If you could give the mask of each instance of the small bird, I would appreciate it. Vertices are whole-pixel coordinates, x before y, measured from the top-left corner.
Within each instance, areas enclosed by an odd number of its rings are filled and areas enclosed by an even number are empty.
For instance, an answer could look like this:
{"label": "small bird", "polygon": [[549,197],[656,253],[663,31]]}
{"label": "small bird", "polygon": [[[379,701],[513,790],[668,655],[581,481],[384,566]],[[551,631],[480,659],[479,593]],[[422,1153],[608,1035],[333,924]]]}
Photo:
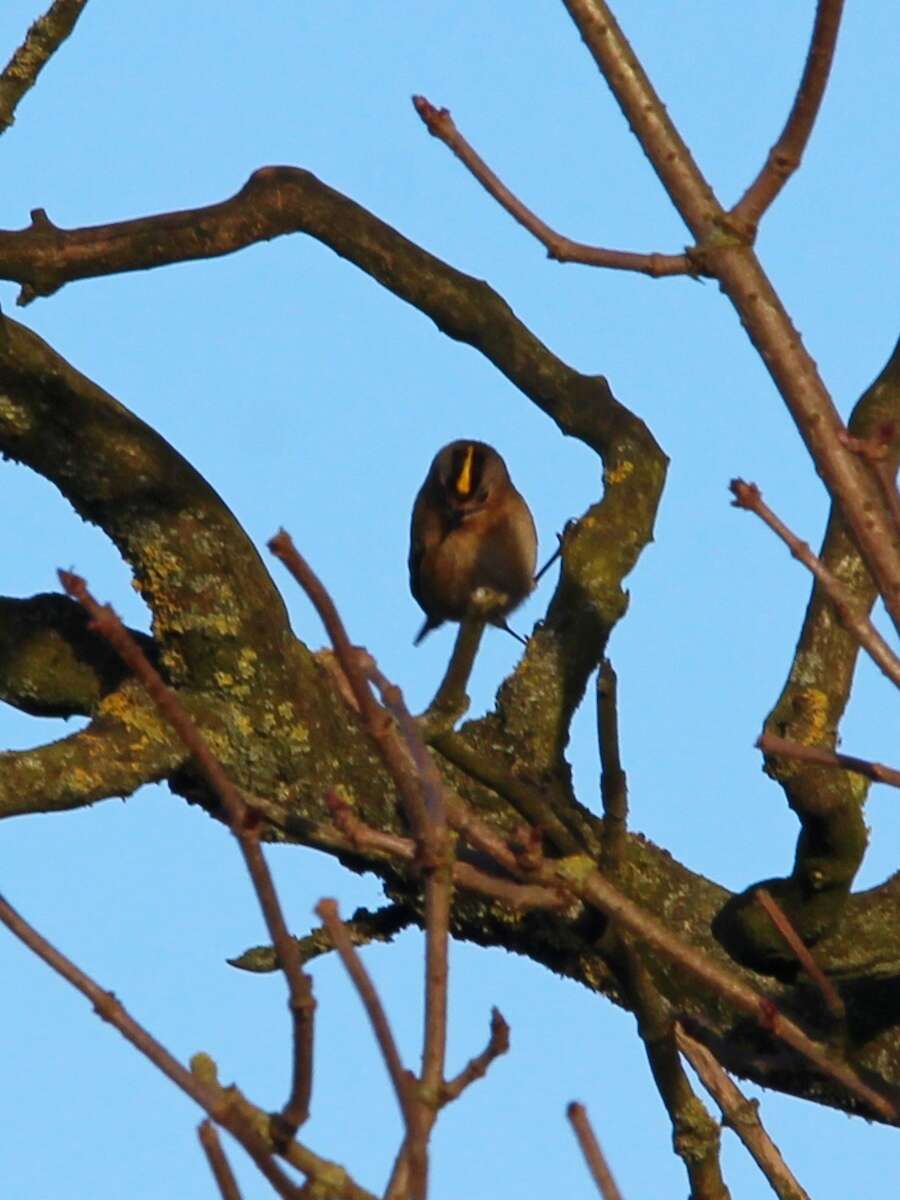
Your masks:
{"label": "small bird", "polygon": [[417,646],[428,633],[448,620],[460,622],[468,615],[480,615],[493,624],[507,629],[505,617],[531,593],[537,554],[537,536],[531,512],[510,479],[504,460],[492,447],[480,441],[457,440],[439,450],[417,495],[412,514],[409,564],[411,592],[427,616],[414,642]]}

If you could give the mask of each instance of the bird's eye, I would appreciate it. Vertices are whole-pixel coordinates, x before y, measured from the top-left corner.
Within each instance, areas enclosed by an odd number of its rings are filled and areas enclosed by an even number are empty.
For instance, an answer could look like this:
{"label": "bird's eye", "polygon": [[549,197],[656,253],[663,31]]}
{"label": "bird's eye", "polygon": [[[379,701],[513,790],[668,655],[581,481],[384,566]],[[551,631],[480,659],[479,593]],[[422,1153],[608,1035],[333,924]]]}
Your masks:
{"label": "bird's eye", "polygon": [[488,497],[488,493],[486,488],[482,488],[477,492],[476,497],[476,502],[480,504],[485,503]]}

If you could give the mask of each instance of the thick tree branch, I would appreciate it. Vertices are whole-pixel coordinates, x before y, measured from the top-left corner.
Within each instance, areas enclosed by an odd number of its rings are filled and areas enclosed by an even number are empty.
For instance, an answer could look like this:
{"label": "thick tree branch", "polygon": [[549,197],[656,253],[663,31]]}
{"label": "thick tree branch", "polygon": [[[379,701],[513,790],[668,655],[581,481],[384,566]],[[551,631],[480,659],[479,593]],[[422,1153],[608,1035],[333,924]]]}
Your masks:
{"label": "thick tree branch", "polygon": [[799,166],[819,110],[828,81],[840,26],[844,0],[818,0],[810,47],[799,87],[787,121],[777,141],[770,150],[765,164],[730,214],[735,221],[745,223],[754,237],[758,221]]}
{"label": "thick tree branch", "polygon": [[90,725],[76,734],[35,749],[0,753],[0,818],[35,813],[61,812],[81,808],[112,796],[128,796],[144,783],[165,780],[185,759],[185,750],[136,685],[128,684],[102,700]]}
{"label": "thick tree branch", "polygon": [[34,86],[41,71],[58,48],[69,36],[88,0],[54,0],[47,12],[31,25],[22,44],[15,52],[0,76],[0,135],[14,123],[16,107],[29,89]]}
{"label": "thick tree branch", "polygon": [[[105,642],[89,629],[87,617],[81,607],[63,595],[48,593],[24,599],[0,597],[0,699],[34,716],[61,717],[91,714],[104,696],[116,690],[128,676],[119,658]],[[131,630],[151,659],[156,659],[156,647],[150,638]]]}
{"label": "thick tree branch", "polygon": [[[783,786],[787,800],[802,822],[793,869],[789,879],[760,881],[775,897],[806,944],[813,945],[839,925],[868,841],[863,807],[869,785],[859,774],[768,754],[764,769]],[[788,676],[780,696],[765,722],[766,734],[831,751],[837,744],[839,726],[850,694],[859,653],[859,643],[837,618],[830,592],[816,578]],[[754,901],[753,885],[731,900],[717,919],[713,929],[736,959],[762,971],[793,971],[791,956]],[[849,423],[854,440],[878,440],[886,469],[895,473],[900,462],[900,342],[886,368],[856,404]],[[855,611],[862,617],[869,613],[878,594],[839,505],[834,503],[818,558],[826,570],[853,599]]]}

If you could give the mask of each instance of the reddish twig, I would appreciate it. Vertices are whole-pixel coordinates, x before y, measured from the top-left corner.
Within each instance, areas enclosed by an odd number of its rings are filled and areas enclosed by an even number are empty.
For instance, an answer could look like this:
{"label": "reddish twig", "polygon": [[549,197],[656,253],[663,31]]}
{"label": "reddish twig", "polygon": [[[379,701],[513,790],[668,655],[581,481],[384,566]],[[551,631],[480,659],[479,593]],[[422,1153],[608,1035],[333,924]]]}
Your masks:
{"label": "reddish twig", "polygon": [[755,900],[766,913],[792,952],[807,975],[817,988],[822,996],[829,1014],[837,1021],[844,1021],[846,1017],[846,1010],[842,999],[834,985],[823,972],[782,908],[766,889],[759,887],[754,892]]}
{"label": "reddish twig", "polygon": [[460,133],[447,109],[434,107],[424,96],[416,95],[412,97],[413,105],[429,132],[445,144],[459,159],[482,186],[507,212],[545,247],[550,258],[562,262],[574,262],[598,267],[634,271],[653,277],[693,275],[697,271],[686,254],[645,254],[612,250],[576,242],[556,232],[529,209],[509,190]]}
{"label": "reddish twig", "polygon": [[589,1120],[585,1107],[581,1103],[573,1102],[568,1105],[567,1116],[572,1126],[586,1162],[603,1200],[622,1200],[622,1195],[614,1179]]}
{"label": "reddish twig", "polygon": [[840,506],[893,622],[900,628],[900,538],[877,481],[839,441],[844,425],[811,357],[749,243],[746,231],[736,226],[703,175],[605,0],[563,0],[630,126],[671,199],[697,242],[690,255],[707,273],[719,281],[782,396],[831,495]]}
{"label": "reddish twig", "polygon": [[54,0],[49,9],[31,25],[22,44],[15,52],[0,76],[0,135],[14,123],[16,109],[20,101],[35,83],[42,69],[63,42],[71,33],[88,0]]}
{"label": "reddish twig", "polygon": [[386,1065],[407,1128],[412,1123],[415,1100],[412,1088],[415,1079],[404,1066],[398,1052],[388,1019],[375,987],[358,954],[340,917],[337,902],[332,899],[321,899],[314,909],[328,931],[337,952],[361,999]]}
{"label": "reddish twig", "polygon": [[[0,921],[35,954],[90,1001],[97,1015],[118,1030],[122,1036],[179,1088],[202,1108],[213,1121],[227,1129],[244,1148],[282,1197],[294,1199],[299,1191],[273,1160],[271,1147],[261,1137],[254,1122],[247,1119],[226,1091],[211,1086],[182,1065],[174,1056],[131,1016],[112,992],[105,990],[37,932],[4,898],[0,895]],[[294,1141],[281,1150],[287,1159],[309,1176],[317,1179],[328,1178],[330,1182],[340,1179],[340,1190],[335,1192],[350,1200],[375,1200],[368,1192],[354,1184],[340,1167],[316,1156]],[[252,1110],[261,1117],[260,1110]]]}
{"label": "reddish twig", "polygon": [[492,1009],[489,1041],[485,1050],[471,1059],[461,1072],[442,1086],[442,1103],[448,1103],[456,1100],[470,1084],[484,1077],[493,1062],[502,1055],[508,1052],[510,1044],[510,1031],[507,1023],[497,1008]]}
{"label": "reddish twig", "polygon": [[[357,850],[364,849],[390,859],[415,863],[418,852],[415,841],[401,836],[377,830],[361,821],[339,797],[332,793],[327,799],[340,834],[340,839],[324,826],[313,827],[316,843],[342,849]],[[557,910],[565,907],[572,902],[557,889],[516,882],[492,875],[467,863],[457,861],[453,866],[453,881],[458,887],[498,900],[516,910],[525,911],[534,908]],[[504,850],[515,868],[516,859],[505,845]]]}
{"label": "reddish twig", "polygon": [[242,1200],[241,1194],[227,1158],[222,1147],[214,1125],[209,1120],[205,1120],[198,1126],[198,1136],[223,1200]]}
{"label": "reddish twig", "polygon": [[818,114],[830,73],[840,25],[844,0],[818,0],[816,15],[805,66],[793,105],[781,134],[770,150],[765,163],[738,203],[733,208],[730,215],[754,231],[760,219],[799,166]]}
{"label": "reddish twig", "polygon": [[221,801],[232,831],[240,847],[287,984],[294,1031],[293,1075],[291,1093],[279,1117],[280,1135],[289,1140],[308,1116],[312,1081],[314,1004],[311,980],[300,968],[295,941],[289,934],[270,872],[259,841],[259,816],[247,806],[240,792],[232,783],[175,694],[164,682],[110,606],[100,605],[88,591],[83,579],[69,572],[59,571],[59,578],[66,593],[81,603],[91,617],[92,627],[110,643],[141,683],[157,707],[190,752],[196,764]]}
{"label": "reddish twig", "polygon": [[373,697],[358,651],[351,643],[332,599],[310,566],[298,552],[289,534],[282,530],[268,542],[269,549],[279,558],[306,593],[323,623],[348,681],[368,731],[380,753],[397,786],[408,820],[417,839],[422,839],[427,819],[418,778],[397,738],[388,715]]}
{"label": "reddish twig", "polygon": [[810,1200],[808,1194],[795,1178],[783,1159],[778,1148],[764,1129],[758,1114],[758,1103],[748,1100],[740,1091],[706,1046],[689,1036],[681,1025],[676,1022],[675,1033],[678,1049],[688,1060],[707,1090],[717,1103],[723,1115],[723,1123],[733,1130],[748,1150],[780,1200]]}
{"label": "reddish twig", "polygon": [[368,671],[388,709],[394,716],[414,763],[424,800],[426,817],[419,849],[425,881],[425,1012],[423,1050],[415,1120],[407,1138],[412,1196],[424,1199],[427,1192],[428,1139],[443,1094],[448,1015],[449,931],[452,890],[453,853],[448,831],[446,801],[443,782],[423,740],[418,726],[406,706],[400,689],[385,678],[372,661]]}
{"label": "reddish twig", "polygon": [[808,544],[797,537],[764,502],[758,485],[734,478],[730,485],[734,506],[753,512],[786,544],[792,555],[810,570],[829,597],[842,624],[890,680],[900,687],[900,660],[864,613],[860,611],[851,591],[835,576],[813,552]]}
{"label": "reddish twig", "polygon": [[756,742],[756,746],[767,754],[777,755],[823,766],[848,770],[864,776],[873,781],[895,787],[900,787],[900,771],[880,763],[829,750],[823,747],[807,745],[793,741],[765,732]]}
{"label": "reddish twig", "polygon": [[886,1120],[896,1122],[900,1114],[895,1103],[865,1083],[848,1063],[835,1058],[831,1050],[813,1040],[797,1025],[779,1011],[772,1001],[720,966],[707,954],[679,938],[662,921],[639,907],[596,871],[585,873],[563,861],[556,864],[549,864],[536,873],[536,881],[547,883],[554,873],[561,882],[567,882],[571,890],[621,926],[624,931],[681,966],[697,979],[706,984],[726,1002],[754,1019],[765,1031],[793,1049],[824,1076],[831,1079]]}

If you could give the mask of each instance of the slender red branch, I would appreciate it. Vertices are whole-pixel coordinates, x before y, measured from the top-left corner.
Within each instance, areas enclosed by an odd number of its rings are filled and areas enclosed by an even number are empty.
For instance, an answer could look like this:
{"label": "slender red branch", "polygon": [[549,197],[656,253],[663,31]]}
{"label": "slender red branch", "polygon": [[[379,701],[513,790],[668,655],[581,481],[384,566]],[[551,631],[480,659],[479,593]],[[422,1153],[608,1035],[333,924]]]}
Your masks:
{"label": "slender red branch", "polygon": [[824,1076],[835,1081],[849,1093],[889,1122],[896,1122],[900,1116],[896,1104],[865,1083],[848,1063],[836,1058],[830,1049],[812,1040],[799,1026],[779,1011],[771,1000],[751,987],[735,974],[725,970],[707,954],[679,938],[662,921],[639,907],[596,871],[584,873],[563,862],[559,864],[549,864],[536,873],[537,880],[545,883],[554,871],[561,881],[567,881],[572,891],[605,914],[640,941],[679,965],[718,994],[726,1002],[751,1017],[768,1033],[793,1049]]}
{"label": "slender red branch", "polygon": [[589,1120],[585,1107],[581,1103],[571,1102],[567,1109],[567,1116],[572,1126],[586,1162],[603,1200],[622,1200],[622,1195],[610,1170]]}
{"label": "slender red branch", "polygon": [[550,258],[562,262],[572,262],[599,267],[639,272],[652,277],[694,275],[696,271],[687,254],[646,254],[612,250],[573,241],[552,229],[509,190],[459,131],[447,109],[434,107],[424,96],[416,95],[412,97],[414,107],[431,135],[444,143],[466,167],[474,177],[501,206],[545,247]]}
{"label": "slender red branch", "polygon": [[780,136],[770,150],[765,163],[740,200],[731,211],[731,216],[754,230],[761,217],[799,166],[819,111],[830,73],[841,20],[844,0],[818,0],[816,15],[806,62],[794,102]]}
{"label": "slender red branch", "polygon": [[787,546],[793,556],[810,570],[829,597],[842,624],[890,680],[900,687],[900,660],[858,605],[851,591],[824,564],[814,553],[808,544],[797,537],[764,502],[758,485],[734,478],[730,484],[735,506],[755,513]]}
{"label": "slender red branch", "polygon": [[497,1007],[492,1009],[489,1040],[483,1052],[471,1059],[459,1074],[444,1084],[442,1094],[444,1104],[456,1100],[469,1085],[485,1076],[492,1063],[499,1057],[508,1052],[510,1045],[510,1028]]}
{"label": "slender red branch", "polygon": [[[229,1130],[253,1159],[282,1196],[296,1198],[298,1190],[272,1159],[271,1150],[254,1127],[229,1100],[227,1094],[220,1089],[211,1087],[186,1068],[159,1042],[131,1016],[113,993],[105,990],[52,945],[12,907],[4,897],[0,896],[0,921],[35,954],[90,1001],[97,1015],[117,1029],[122,1036],[179,1088],[192,1099],[216,1122]],[[344,1189],[339,1193],[349,1200],[374,1200],[370,1195],[354,1185],[341,1170],[292,1143],[288,1157],[310,1175],[341,1174]]]}
{"label": "slender red branch", "polygon": [[400,1058],[387,1016],[372,980],[365,968],[340,917],[337,901],[326,898],[319,901],[315,910],[328,931],[337,952],[361,999],[386,1065],[407,1129],[412,1122],[415,1100],[412,1088],[414,1079]]}
{"label": "slender red branch", "polygon": [[810,1200],[809,1195],[796,1179],[784,1161],[778,1148],[767,1133],[760,1121],[757,1102],[748,1100],[741,1092],[708,1049],[689,1035],[680,1024],[676,1022],[675,1033],[678,1049],[686,1057],[723,1114],[725,1124],[733,1130],[745,1146],[780,1200]]}
{"label": "slender red branch", "polygon": [[198,1136],[217,1184],[222,1200],[243,1200],[235,1178],[223,1149],[214,1125],[209,1120],[205,1120],[198,1126]]}
{"label": "slender red branch", "polygon": [[840,442],[844,426],[812,358],[751,247],[745,230],[735,225],[701,172],[605,0],[563,0],[648,159],[697,242],[690,257],[719,281],[781,394],[833,499],[839,503],[892,620],[900,629],[900,537],[877,480]]}
{"label": "slender red branch", "polygon": [[886,784],[895,787],[900,787],[900,771],[880,763],[829,750],[823,747],[807,745],[785,739],[766,732],[756,742],[757,747],[765,753],[813,763],[818,765],[848,770],[862,775],[875,782]]}
{"label": "slender red branch", "polygon": [[141,683],[157,707],[190,752],[196,764],[223,804],[232,831],[239,845],[287,984],[294,1031],[293,1075],[291,1093],[279,1119],[281,1135],[289,1140],[308,1116],[312,1082],[314,1001],[311,980],[299,965],[296,943],[289,933],[271,875],[259,841],[259,817],[246,804],[173,691],[168,687],[110,606],[101,606],[89,592],[83,579],[69,572],[59,571],[59,578],[66,593],[81,603],[91,617],[92,627],[110,643]]}
{"label": "slender red branch", "polygon": [[421,840],[427,823],[427,816],[417,775],[397,738],[388,715],[372,695],[360,653],[351,643],[332,599],[313,570],[297,550],[289,534],[283,529],[268,542],[269,549],[279,558],[306,593],[323,623],[348,681],[368,731],[380,753],[397,786],[408,819],[416,837]]}
{"label": "slender red branch", "polygon": [[831,1016],[838,1021],[844,1021],[846,1017],[846,1010],[842,999],[835,986],[824,973],[799,935],[785,912],[766,889],[760,887],[755,890],[754,895],[756,901],[765,912],[795,956],[806,974],[818,989]]}
{"label": "slender red branch", "polygon": [[[340,849],[366,850],[391,859],[413,863],[417,860],[418,850],[415,842],[402,836],[377,830],[361,821],[344,801],[332,793],[327,799],[340,835],[339,839],[327,828],[319,826],[313,828],[314,839],[317,843]],[[536,885],[520,883],[490,874],[468,863],[457,861],[453,866],[453,882],[461,888],[498,900],[516,910],[525,911],[535,908],[554,910],[563,909],[572,902],[558,890]],[[514,868],[518,863],[505,845],[504,850]]]}

